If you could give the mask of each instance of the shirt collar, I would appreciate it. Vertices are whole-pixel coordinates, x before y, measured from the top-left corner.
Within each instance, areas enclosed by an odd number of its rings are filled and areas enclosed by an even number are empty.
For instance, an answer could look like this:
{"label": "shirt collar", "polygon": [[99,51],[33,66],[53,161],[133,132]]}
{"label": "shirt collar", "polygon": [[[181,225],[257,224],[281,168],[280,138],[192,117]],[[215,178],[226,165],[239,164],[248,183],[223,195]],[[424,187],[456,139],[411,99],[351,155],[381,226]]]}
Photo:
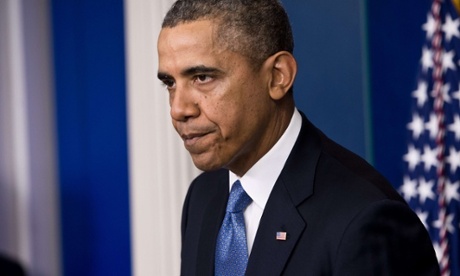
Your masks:
{"label": "shirt collar", "polygon": [[249,169],[245,175],[240,178],[229,170],[230,189],[234,182],[239,179],[245,191],[260,208],[264,209],[272,189],[281,172],[288,157],[296,141],[301,129],[302,119],[300,114],[297,109],[295,109],[289,125],[286,130],[277,142],[253,167]]}

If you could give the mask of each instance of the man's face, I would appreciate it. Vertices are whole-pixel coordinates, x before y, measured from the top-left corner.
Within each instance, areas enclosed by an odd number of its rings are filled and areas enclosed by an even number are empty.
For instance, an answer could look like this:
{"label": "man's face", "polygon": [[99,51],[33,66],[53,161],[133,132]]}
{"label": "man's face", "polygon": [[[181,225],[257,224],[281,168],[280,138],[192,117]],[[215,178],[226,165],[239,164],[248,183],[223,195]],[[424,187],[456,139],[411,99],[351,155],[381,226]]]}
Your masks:
{"label": "man's face", "polygon": [[[166,86],[169,92],[170,108],[173,125],[183,140],[186,148],[190,153],[194,163],[199,169],[207,171],[225,167],[238,174],[243,174],[267,151],[267,147],[272,141],[270,134],[275,127],[270,125],[273,120],[275,104],[269,95],[270,71],[264,65],[259,69],[255,70],[251,65],[248,58],[226,49],[217,43],[215,31],[217,27],[212,21],[202,20],[178,25],[172,28],[165,28],[161,31],[158,42],[159,60],[159,70],[158,77]],[[230,43],[239,43],[237,39]]]}

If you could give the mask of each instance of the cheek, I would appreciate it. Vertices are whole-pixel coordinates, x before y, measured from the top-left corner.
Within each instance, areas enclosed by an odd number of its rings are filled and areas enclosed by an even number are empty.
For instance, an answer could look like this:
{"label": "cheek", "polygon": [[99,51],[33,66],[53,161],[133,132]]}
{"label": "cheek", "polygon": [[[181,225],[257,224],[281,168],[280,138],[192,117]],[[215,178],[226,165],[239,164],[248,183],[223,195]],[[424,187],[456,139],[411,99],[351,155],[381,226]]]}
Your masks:
{"label": "cheek", "polygon": [[264,101],[260,93],[260,87],[256,88],[251,82],[240,81],[235,85],[231,85],[227,83],[221,86],[219,90],[215,90],[211,95],[201,96],[201,110],[209,120],[219,127],[223,140],[233,139],[239,140],[248,134],[250,126],[254,127],[254,121],[258,116],[260,106]]}
{"label": "cheek", "polygon": [[236,109],[238,108],[238,101],[235,96],[239,92],[229,89],[228,84],[223,84],[216,89],[211,92],[213,93],[205,94],[201,95],[199,104],[201,111],[207,118],[207,119],[220,127],[231,125],[232,118],[235,118],[235,113],[239,113]]}
{"label": "cheek", "polygon": [[176,132],[180,135],[180,133],[178,129],[178,125],[177,121],[176,121],[172,119],[171,120],[172,124]]}
{"label": "cheek", "polygon": [[224,141],[228,141],[234,143],[241,143],[238,141],[246,140],[248,135],[250,135],[251,127],[251,119],[252,119],[248,113],[248,110],[243,109],[241,104],[241,106],[235,106],[231,109],[227,109],[226,108],[227,112],[223,113],[221,119],[219,127],[221,131]]}
{"label": "cheek", "polygon": [[226,141],[230,140],[239,135],[238,129],[241,125],[242,118],[241,113],[238,109],[238,107],[231,102],[223,102],[219,101],[212,104],[208,105],[208,108],[203,112],[208,120],[214,125],[218,128],[221,141]]}

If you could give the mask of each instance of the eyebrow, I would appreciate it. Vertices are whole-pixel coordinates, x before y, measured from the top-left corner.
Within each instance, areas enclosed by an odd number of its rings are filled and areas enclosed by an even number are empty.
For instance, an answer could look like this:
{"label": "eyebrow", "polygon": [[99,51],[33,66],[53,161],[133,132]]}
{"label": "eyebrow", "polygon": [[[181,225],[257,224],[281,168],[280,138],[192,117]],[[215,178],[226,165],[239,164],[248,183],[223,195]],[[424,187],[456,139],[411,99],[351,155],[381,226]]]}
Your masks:
{"label": "eyebrow", "polygon": [[165,80],[172,79],[172,76],[166,73],[160,72],[158,72],[157,77],[160,80]]}
{"label": "eyebrow", "polygon": [[181,75],[187,76],[192,75],[207,73],[221,73],[223,72],[219,69],[213,67],[209,67],[202,65],[198,65],[200,66],[196,66],[188,68],[187,68],[181,72]]}
{"label": "eyebrow", "polygon": [[[205,65],[197,65],[199,66],[195,66],[187,68],[181,71],[181,75],[184,76],[192,76],[194,75],[208,73],[221,74],[224,72],[223,71],[217,68],[204,66]],[[157,77],[161,80],[170,79],[174,79],[173,78],[170,74],[162,72],[158,72]]]}

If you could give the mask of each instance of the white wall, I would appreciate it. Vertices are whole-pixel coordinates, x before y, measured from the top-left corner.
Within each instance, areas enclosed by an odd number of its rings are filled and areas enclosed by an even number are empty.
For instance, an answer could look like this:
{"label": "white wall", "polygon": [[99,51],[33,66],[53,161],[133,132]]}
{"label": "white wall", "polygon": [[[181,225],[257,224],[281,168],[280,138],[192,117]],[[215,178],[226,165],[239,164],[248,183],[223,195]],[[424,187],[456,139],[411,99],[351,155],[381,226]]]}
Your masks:
{"label": "white wall", "polygon": [[189,183],[198,172],[194,167],[178,136],[172,127],[170,117],[167,91],[156,78],[158,61],[157,56],[156,44],[162,20],[173,1],[169,0],[125,0],[125,25],[127,45],[127,66],[130,166],[132,251],[133,261],[133,275],[179,275],[180,261],[180,220],[182,204]]}
{"label": "white wall", "polygon": [[0,253],[8,255],[20,261],[30,275],[60,275],[58,219],[56,176],[56,169],[53,97],[51,77],[49,16],[49,4],[47,0],[28,1],[24,0],[1,0],[0,5]]}

